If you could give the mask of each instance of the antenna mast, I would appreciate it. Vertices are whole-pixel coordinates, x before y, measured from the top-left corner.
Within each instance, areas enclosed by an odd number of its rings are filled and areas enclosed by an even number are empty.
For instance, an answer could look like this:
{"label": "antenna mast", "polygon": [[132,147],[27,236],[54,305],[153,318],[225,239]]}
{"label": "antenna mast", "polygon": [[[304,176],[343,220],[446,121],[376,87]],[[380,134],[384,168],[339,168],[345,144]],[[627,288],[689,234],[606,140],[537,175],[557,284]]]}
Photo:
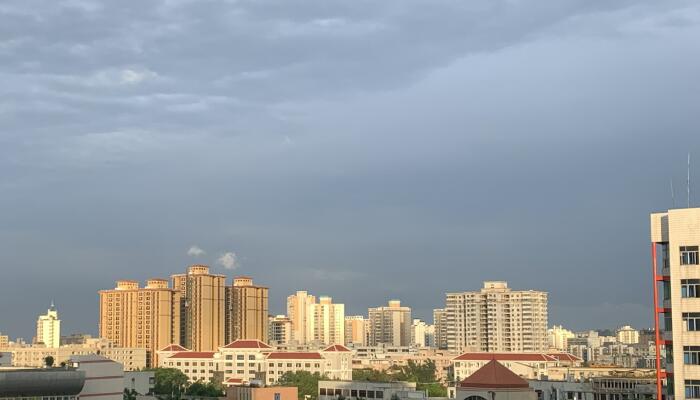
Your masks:
{"label": "antenna mast", "polygon": [[690,208],[690,153],[688,153],[687,177],[687,207]]}
{"label": "antenna mast", "polygon": [[675,193],[673,185],[673,180],[671,177],[670,181],[670,185],[672,202],[672,208],[675,209]]}

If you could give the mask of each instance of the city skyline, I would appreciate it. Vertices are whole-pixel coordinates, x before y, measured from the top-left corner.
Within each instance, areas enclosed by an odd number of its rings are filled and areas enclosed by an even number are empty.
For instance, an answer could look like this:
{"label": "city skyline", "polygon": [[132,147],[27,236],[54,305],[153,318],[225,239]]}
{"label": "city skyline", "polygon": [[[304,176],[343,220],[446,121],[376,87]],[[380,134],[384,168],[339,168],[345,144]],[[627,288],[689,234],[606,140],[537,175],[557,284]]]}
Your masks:
{"label": "city skyline", "polygon": [[[700,4],[689,0],[600,2],[572,0],[550,3],[525,0],[326,2],[247,1],[51,2],[40,5],[22,0],[6,0],[2,9],[0,136],[0,316],[13,322],[0,330],[13,336],[32,336],[36,318],[54,298],[65,330],[96,332],[97,290],[110,288],[116,280],[164,277],[193,263],[208,263],[216,273],[248,275],[270,289],[270,313],[283,314],[285,297],[299,289],[332,296],[351,316],[398,298],[422,319],[430,320],[432,309],[442,307],[444,293],[478,289],[482,281],[505,280],[513,287],[548,291],[550,323],[578,329],[619,325],[650,326],[653,316],[650,277],[647,214],[674,207],[670,187],[673,179],[676,206],[684,205],[687,154],[692,153],[691,186],[699,188],[700,54],[696,51],[700,28]],[[691,205],[699,205],[698,190],[692,189]]]}

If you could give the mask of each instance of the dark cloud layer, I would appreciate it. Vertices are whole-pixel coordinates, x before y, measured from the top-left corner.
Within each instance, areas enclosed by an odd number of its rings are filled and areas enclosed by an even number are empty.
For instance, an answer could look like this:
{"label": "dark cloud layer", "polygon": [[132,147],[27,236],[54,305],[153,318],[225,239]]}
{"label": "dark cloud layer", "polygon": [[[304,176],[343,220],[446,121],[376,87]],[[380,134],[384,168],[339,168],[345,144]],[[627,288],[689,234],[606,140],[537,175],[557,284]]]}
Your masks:
{"label": "dark cloud layer", "polygon": [[[445,291],[476,290],[484,279],[506,279],[515,287],[550,291],[550,321],[578,329],[630,324],[647,327],[652,319],[648,254],[648,212],[670,207],[669,179],[675,178],[680,206],[686,153],[700,154],[700,52],[700,8],[695,1],[559,1],[550,3],[525,0],[427,1],[194,1],[110,2],[17,0],[0,5],[0,332],[31,337],[35,317],[55,298],[67,331],[97,332],[97,289],[112,287],[114,279],[168,276],[194,261],[233,266],[271,288],[272,312],[283,312],[285,296],[298,288],[332,296],[354,314],[398,297],[424,319],[443,304]],[[195,257],[186,254],[195,244],[206,252]]]}

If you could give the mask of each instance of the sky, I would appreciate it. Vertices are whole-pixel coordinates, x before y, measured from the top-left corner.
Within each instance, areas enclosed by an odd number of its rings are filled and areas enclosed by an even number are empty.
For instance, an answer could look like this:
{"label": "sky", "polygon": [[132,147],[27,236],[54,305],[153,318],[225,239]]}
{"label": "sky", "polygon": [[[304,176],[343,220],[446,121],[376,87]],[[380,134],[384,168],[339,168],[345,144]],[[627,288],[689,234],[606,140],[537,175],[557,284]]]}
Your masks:
{"label": "sky", "polygon": [[62,320],[62,332],[98,332],[98,290],[113,288],[115,279],[143,280],[183,272],[188,264],[204,263],[231,278],[241,273],[270,288],[271,313],[284,313],[286,297],[298,289],[333,297],[352,316],[396,298],[412,308],[415,316],[432,322],[432,309],[444,306],[445,292],[478,290],[484,280],[507,280],[511,288],[543,290],[549,292],[549,322],[576,330],[652,325],[648,213],[686,205],[686,156],[691,152],[691,203],[700,206],[700,3],[695,1],[487,0],[254,0],[54,1],[4,0],[0,10],[0,332],[32,339],[36,318],[55,300]]}

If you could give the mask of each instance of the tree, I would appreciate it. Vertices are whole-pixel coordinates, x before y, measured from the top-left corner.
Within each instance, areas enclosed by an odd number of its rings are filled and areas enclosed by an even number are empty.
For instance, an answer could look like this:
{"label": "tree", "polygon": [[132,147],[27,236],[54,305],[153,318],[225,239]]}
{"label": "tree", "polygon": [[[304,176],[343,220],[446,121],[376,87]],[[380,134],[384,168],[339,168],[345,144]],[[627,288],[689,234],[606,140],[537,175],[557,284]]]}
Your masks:
{"label": "tree", "polygon": [[355,381],[382,382],[387,382],[396,381],[396,378],[384,371],[375,370],[370,368],[366,368],[362,369],[352,369],[352,379]]}
{"label": "tree", "polygon": [[312,400],[316,400],[318,393],[318,384],[319,380],[329,379],[324,375],[323,377],[318,373],[311,374],[309,371],[297,371],[295,372],[287,372],[282,375],[278,381],[277,385],[282,386],[294,386],[298,388],[298,400],[304,400],[306,395]]}
{"label": "tree", "polygon": [[123,400],[136,400],[136,396],[137,394],[135,390],[131,389],[131,390],[126,388],[124,389]]}
{"label": "tree", "polygon": [[49,368],[53,366],[55,361],[53,356],[49,355],[44,358],[44,362],[46,367]]}
{"label": "tree", "polygon": [[155,382],[154,393],[168,399],[179,399],[187,384],[188,380],[187,376],[184,373],[177,369],[171,368],[155,368]]}
{"label": "tree", "polygon": [[191,384],[186,390],[186,395],[191,395],[209,397],[221,397],[225,395],[224,391],[220,386],[216,384],[211,382],[206,382],[198,381]]}

